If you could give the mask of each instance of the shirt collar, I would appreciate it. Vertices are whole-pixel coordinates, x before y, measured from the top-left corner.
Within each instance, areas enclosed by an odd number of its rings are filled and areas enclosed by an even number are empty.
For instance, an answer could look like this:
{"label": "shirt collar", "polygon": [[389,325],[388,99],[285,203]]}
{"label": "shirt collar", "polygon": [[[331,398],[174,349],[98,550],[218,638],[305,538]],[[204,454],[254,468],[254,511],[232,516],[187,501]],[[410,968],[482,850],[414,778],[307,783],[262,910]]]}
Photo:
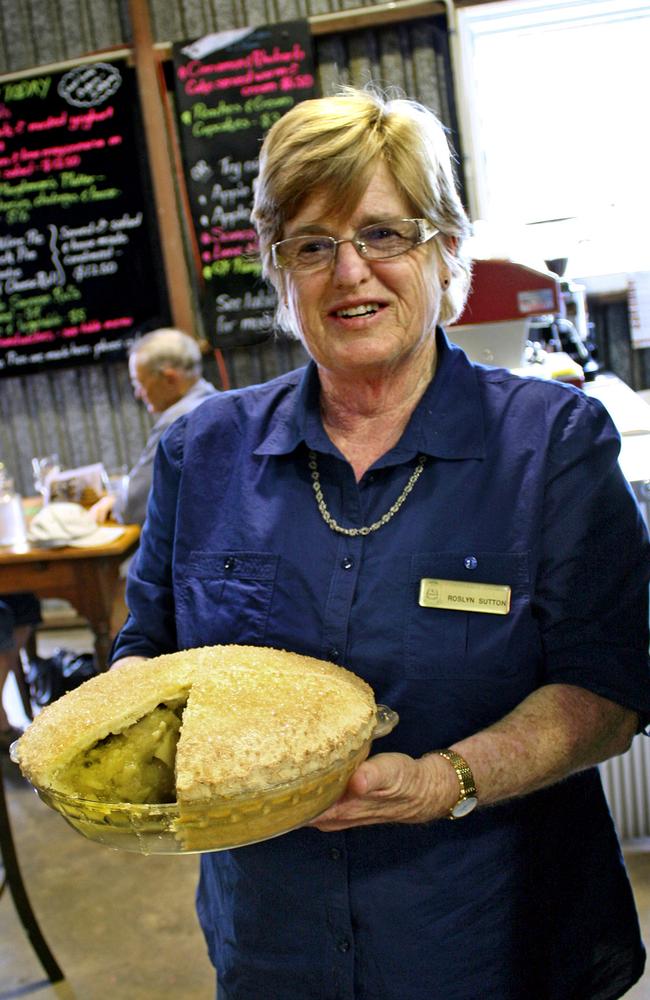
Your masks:
{"label": "shirt collar", "polygon": [[189,390],[174,403],[156,415],[152,429],[157,429],[159,425],[165,428],[180,416],[184,415],[187,411],[193,409],[193,400],[217,393],[215,387],[205,379],[201,377],[191,386]]}
{"label": "shirt collar", "polygon": [[[485,453],[485,432],[483,411],[476,369],[461,349],[450,344],[442,328],[437,329],[438,362],[435,375],[418,404],[398,444],[378,462],[378,466],[410,459],[415,452],[446,459],[483,458]],[[339,454],[323,429],[320,413],[318,372],[314,362],[310,361],[297,382],[296,391],[285,398],[271,429],[255,450],[255,454],[288,455],[302,443],[322,453]]]}

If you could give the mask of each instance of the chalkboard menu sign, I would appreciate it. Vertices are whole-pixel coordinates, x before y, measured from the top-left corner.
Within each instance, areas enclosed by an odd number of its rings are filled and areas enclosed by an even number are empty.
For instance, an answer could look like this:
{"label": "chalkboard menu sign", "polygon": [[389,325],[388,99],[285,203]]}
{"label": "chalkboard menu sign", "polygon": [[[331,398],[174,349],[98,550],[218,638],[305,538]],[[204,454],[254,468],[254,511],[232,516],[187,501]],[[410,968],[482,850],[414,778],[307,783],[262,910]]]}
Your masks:
{"label": "chalkboard menu sign", "polygon": [[255,28],[218,33],[193,41],[173,45],[175,89],[180,135],[189,198],[200,259],[204,318],[207,335],[214,345],[223,348],[257,343],[269,337],[276,298],[261,279],[261,264],[256,257],[257,243],[250,216],[261,139],[272,124],[301,100],[315,96],[311,37],[307,21],[293,21]]}
{"label": "chalkboard menu sign", "polygon": [[123,356],[137,327],[167,314],[166,294],[161,284],[156,232],[146,185],[143,151],[137,146],[137,95],[134,71],[122,59],[114,62],[87,62],[55,72],[36,72],[31,76],[0,78],[0,375],[11,375]]}

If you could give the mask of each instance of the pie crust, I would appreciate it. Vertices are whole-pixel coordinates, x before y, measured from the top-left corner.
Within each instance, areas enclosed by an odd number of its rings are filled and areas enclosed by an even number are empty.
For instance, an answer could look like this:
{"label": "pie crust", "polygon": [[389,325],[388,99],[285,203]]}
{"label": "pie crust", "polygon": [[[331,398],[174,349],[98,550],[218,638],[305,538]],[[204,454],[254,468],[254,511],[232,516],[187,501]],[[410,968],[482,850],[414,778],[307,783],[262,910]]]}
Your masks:
{"label": "pie crust", "polygon": [[[317,659],[270,648],[232,645],[191,649],[131,664],[100,674],[46,707],[33,721],[15,746],[14,758],[27,778],[39,789],[71,794],[70,777],[79,772],[79,763],[120,734],[165,705],[183,713],[173,765],[176,802],[192,809],[234,796],[262,793],[267,789],[316,774],[371,744],[377,709],[371,688],[351,671]],[[86,788],[78,796],[114,802],[105,794],[89,795]],[[117,801],[131,801],[125,792]]]}

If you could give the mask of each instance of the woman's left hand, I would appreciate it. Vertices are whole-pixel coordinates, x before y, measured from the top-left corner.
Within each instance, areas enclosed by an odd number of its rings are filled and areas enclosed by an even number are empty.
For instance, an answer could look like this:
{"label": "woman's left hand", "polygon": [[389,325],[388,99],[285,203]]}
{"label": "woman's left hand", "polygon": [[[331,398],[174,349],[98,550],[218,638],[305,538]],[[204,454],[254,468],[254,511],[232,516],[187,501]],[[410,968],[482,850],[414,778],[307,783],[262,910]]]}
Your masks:
{"label": "woman's left hand", "polygon": [[326,832],[333,832],[351,827],[385,823],[422,823],[446,816],[458,797],[458,784],[452,769],[439,768],[434,757],[415,759],[400,753],[385,753],[376,755],[362,763],[352,776],[342,797],[327,810],[308,824]]}

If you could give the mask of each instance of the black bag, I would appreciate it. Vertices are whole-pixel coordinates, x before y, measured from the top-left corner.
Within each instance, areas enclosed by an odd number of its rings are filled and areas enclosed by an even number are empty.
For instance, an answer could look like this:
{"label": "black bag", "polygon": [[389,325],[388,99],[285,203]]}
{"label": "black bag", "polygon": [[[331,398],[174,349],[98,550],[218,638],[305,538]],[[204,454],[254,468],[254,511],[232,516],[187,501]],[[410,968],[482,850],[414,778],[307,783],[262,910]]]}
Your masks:
{"label": "black bag", "polygon": [[44,708],[65,693],[75,688],[98,673],[93,655],[89,653],[79,653],[70,650],[56,649],[52,657],[46,658],[37,656],[30,659],[26,677],[31,699],[34,704]]}

